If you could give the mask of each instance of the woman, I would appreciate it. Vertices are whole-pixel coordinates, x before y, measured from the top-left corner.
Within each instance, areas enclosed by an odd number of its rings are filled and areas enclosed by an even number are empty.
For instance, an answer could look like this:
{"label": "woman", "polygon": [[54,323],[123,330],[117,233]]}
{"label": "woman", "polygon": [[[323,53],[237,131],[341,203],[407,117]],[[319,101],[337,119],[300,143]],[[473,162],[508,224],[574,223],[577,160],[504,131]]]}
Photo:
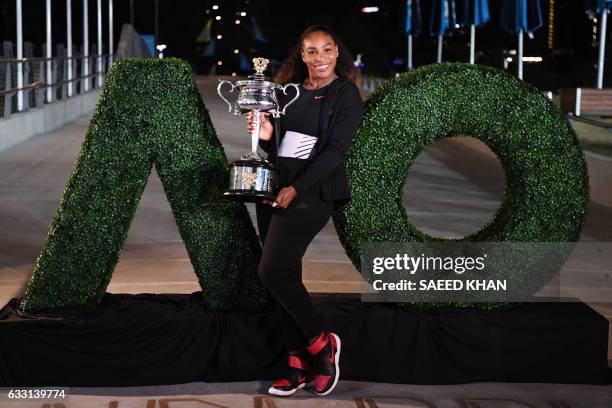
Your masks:
{"label": "woman", "polygon": [[[285,117],[273,125],[268,114],[261,115],[260,145],[270,160],[277,163],[277,180],[280,188],[273,202],[266,200],[256,205],[257,219],[263,250],[258,270],[261,280],[278,301],[277,309],[281,317],[286,345],[289,352],[287,376],[271,384],[268,393],[287,397],[313,380],[316,395],[328,395],[336,385],[339,377],[340,339],[337,334],[324,331],[321,323],[313,308],[310,297],[302,282],[301,259],[313,238],[328,222],[334,209],[351,197],[344,168],[345,155],[354,137],[362,117],[362,102],[357,86],[351,81],[354,71],[350,55],[326,26],[310,26],[301,34],[296,52],[284,65],[275,81],[280,83],[295,82],[300,85],[300,97],[287,109]],[[280,126],[280,146],[278,150],[273,139],[274,126]],[[247,131],[253,131],[253,116],[247,114]]]}

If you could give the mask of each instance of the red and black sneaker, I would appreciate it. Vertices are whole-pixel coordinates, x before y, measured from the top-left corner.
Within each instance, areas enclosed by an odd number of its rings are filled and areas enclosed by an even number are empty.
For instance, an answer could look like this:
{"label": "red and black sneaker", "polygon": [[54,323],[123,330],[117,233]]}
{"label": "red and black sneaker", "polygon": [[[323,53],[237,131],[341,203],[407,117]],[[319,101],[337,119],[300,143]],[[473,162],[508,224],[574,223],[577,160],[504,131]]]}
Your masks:
{"label": "red and black sneaker", "polygon": [[309,352],[313,357],[314,383],[315,393],[321,396],[329,394],[335,387],[339,379],[340,370],[339,369],[339,362],[341,347],[340,337],[334,333],[329,333],[322,331],[315,341],[307,348]]}
{"label": "red and black sneaker", "polygon": [[270,387],[268,391],[269,394],[280,396],[288,396],[305,387],[307,383],[311,382],[313,379],[312,368],[309,356],[305,348],[300,350],[290,351],[288,359],[288,375],[284,378],[275,381]]}

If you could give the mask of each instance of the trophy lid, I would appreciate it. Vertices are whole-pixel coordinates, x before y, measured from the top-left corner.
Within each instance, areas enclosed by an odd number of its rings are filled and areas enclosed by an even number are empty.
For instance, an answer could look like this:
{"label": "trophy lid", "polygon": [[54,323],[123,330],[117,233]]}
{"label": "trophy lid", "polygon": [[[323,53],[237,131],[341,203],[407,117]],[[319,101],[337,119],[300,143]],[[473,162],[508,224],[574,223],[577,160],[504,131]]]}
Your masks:
{"label": "trophy lid", "polygon": [[263,73],[267,68],[269,60],[265,58],[258,57],[252,59],[255,71],[255,74],[248,76],[248,80],[265,81],[270,81],[270,78],[265,76]]}
{"label": "trophy lid", "polygon": [[238,81],[236,82],[236,86],[256,89],[274,89],[277,85],[268,77],[263,74],[267,67],[269,60],[265,58],[258,57],[252,59],[255,70],[255,74],[248,76],[246,80]]}

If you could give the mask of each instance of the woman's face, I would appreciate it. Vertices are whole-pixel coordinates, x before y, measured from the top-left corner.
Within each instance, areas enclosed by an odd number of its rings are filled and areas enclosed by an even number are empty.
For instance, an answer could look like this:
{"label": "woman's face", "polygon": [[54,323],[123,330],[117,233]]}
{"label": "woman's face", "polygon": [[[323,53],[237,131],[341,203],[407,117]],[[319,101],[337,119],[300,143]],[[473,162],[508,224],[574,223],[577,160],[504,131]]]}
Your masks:
{"label": "woman's face", "polygon": [[304,38],[301,51],[302,61],[306,64],[310,78],[325,79],[333,75],[339,53],[338,48],[330,35],[323,32],[313,32]]}

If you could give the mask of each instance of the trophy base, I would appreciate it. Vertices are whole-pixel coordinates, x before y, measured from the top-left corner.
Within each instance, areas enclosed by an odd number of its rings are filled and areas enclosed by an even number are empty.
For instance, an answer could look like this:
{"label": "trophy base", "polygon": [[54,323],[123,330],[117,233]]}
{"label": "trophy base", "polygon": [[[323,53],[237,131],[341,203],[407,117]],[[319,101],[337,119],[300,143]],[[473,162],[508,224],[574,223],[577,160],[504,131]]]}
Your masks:
{"label": "trophy base", "polygon": [[238,201],[245,202],[260,202],[265,199],[273,201],[275,199],[275,195],[265,192],[256,192],[252,190],[228,190],[223,193],[223,196],[229,197]]}
{"label": "trophy base", "polygon": [[254,156],[248,155],[231,163],[230,168],[230,179],[229,186],[222,195],[233,198],[243,202],[256,202],[265,199],[269,199],[273,200],[275,197],[276,173],[271,163],[264,159],[260,158],[251,158]]}

